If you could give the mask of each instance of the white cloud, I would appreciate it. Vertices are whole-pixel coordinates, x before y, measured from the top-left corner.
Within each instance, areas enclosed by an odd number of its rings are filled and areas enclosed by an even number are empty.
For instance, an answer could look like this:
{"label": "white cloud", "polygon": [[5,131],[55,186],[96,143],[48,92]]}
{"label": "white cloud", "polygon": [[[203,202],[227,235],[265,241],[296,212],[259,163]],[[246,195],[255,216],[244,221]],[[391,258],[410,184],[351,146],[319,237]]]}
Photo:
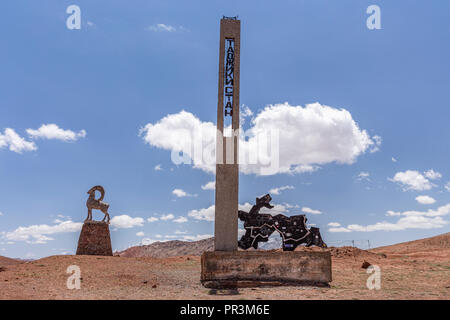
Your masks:
{"label": "white cloud", "polygon": [[[211,205],[210,207],[197,210],[192,210],[188,212],[188,216],[198,220],[214,221],[215,215],[215,205]],[[288,213],[290,208],[298,208],[298,205],[293,205],[286,203],[282,204],[274,204],[274,208],[270,209],[266,208],[262,208],[259,213],[266,213],[274,215]],[[242,210],[248,212],[249,212],[253,205],[247,202],[238,205],[238,210]]]}
{"label": "white cloud", "polygon": [[373,153],[379,151],[379,147],[380,147],[382,142],[382,138],[380,136],[376,135],[375,134],[372,138],[374,142],[374,146],[370,149],[370,153]]}
{"label": "white cloud", "polygon": [[415,190],[417,191],[430,190],[433,186],[428,179],[423,176],[422,174],[417,171],[413,170],[408,170],[404,172],[397,172],[391,180],[391,181],[396,182],[403,186],[404,190]]}
{"label": "white cloud", "polygon": [[[336,162],[340,164],[351,164],[355,162],[358,156],[379,146],[381,139],[376,135],[372,140],[365,130],[361,130],[348,111],[344,109],[338,109],[316,103],[307,105],[306,107],[285,104],[269,105],[252,119],[250,128],[246,132],[248,140],[240,136],[240,170],[246,174],[262,174],[261,169],[269,165],[271,158],[269,150],[257,139],[274,131],[279,133],[279,167],[270,174],[283,173],[299,173],[316,171],[320,165]],[[149,123],[139,131],[144,141],[152,146],[172,151],[172,156],[178,155],[178,162],[193,164],[194,168],[198,168],[211,173],[215,171],[215,150],[216,128],[212,122],[203,122],[191,113],[184,110],[176,114],[170,114],[154,124]],[[244,161],[250,154],[259,156],[260,164],[249,164]],[[188,159],[184,159],[179,153],[181,152]]]}
{"label": "white cloud", "polygon": [[215,190],[215,181],[211,181],[207,183],[206,184],[201,186],[202,189],[205,190]]}
{"label": "white cloud", "polygon": [[415,198],[418,203],[423,204],[432,204],[436,202],[437,201],[433,198],[429,196],[425,195],[420,195]]}
{"label": "white cloud", "polygon": [[189,220],[185,217],[181,217],[183,216],[179,217],[178,218],[173,220],[174,222],[179,223],[184,223],[188,221]]}
{"label": "white cloud", "polygon": [[[292,205],[287,203],[282,203],[284,204],[273,204],[274,207],[271,209],[265,208],[261,208],[260,213],[276,215],[279,214],[283,214],[289,212],[289,209],[293,208],[297,208],[300,206],[296,205]],[[253,204],[246,202],[243,204],[239,204],[238,206],[238,210],[242,210],[248,212],[250,211],[253,205]]]}
{"label": "white cloud", "polygon": [[246,122],[246,118],[249,117],[250,117],[254,114],[253,113],[249,107],[244,104],[243,103],[240,107],[240,124],[242,128]]}
{"label": "white cloud", "polygon": [[280,191],[286,190],[290,190],[295,188],[292,186],[287,185],[285,186],[284,186],[276,188],[270,189],[269,192],[271,194],[278,195],[282,192]]}
{"label": "white cloud", "polygon": [[8,147],[10,151],[16,152],[17,153],[21,153],[25,151],[33,151],[38,149],[34,142],[28,141],[18,135],[14,130],[10,128],[5,128],[3,135],[0,131],[0,149]]}
{"label": "white cloud", "polygon": [[163,215],[159,218],[164,221],[175,219],[174,218],[176,217],[172,214],[165,214],[167,215]]}
{"label": "white cloud", "polygon": [[60,128],[55,124],[43,124],[38,130],[28,129],[26,130],[29,136],[33,139],[54,139],[68,142],[69,141],[75,141],[86,136],[86,131],[82,130],[77,133],[73,131],[69,130],[64,130]]}
{"label": "white cloud", "polygon": [[139,226],[143,226],[144,222],[144,218],[138,217],[134,218],[127,215],[118,215],[120,216],[115,216],[111,219],[110,224],[114,227],[119,229],[126,228],[131,228]]}
{"label": "white cloud", "polygon": [[388,215],[393,216],[425,216],[429,217],[444,216],[449,214],[450,212],[450,204],[448,204],[438,208],[437,210],[430,209],[426,211],[418,211],[412,210],[401,212],[388,211]]}
{"label": "white cloud", "polygon": [[0,212],[0,216],[4,215],[2,214],[4,213]]}
{"label": "white cloud", "polygon": [[145,235],[144,232],[140,231],[141,232],[137,232],[136,235],[136,236],[143,237]]}
{"label": "white cloud", "polygon": [[425,172],[424,173],[426,177],[432,180],[440,179],[442,176],[442,174],[433,170],[434,169],[431,169]]}
{"label": "white cloud", "polygon": [[356,180],[361,181],[365,180],[370,181],[369,176],[370,176],[369,172],[361,172],[357,175]]}
{"label": "white cloud", "polygon": [[210,207],[197,210],[192,210],[188,212],[188,216],[198,220],[214,221],[215,215],[215,207],[214,205],[210,206]]}
{"label": "white cloud", "polygon": [[162,171],[163,170],[161,166],[161,164],[157,164],[154,168],[155,171]]}
{"label": "white cloud", "polygon": [[440,207],[436,210],[430,209],[426,211],[406,211],[402,212],[388,211],[388,216],[397,216],[402,217],[393,223],[384,221],[365,226],[354,224],[348,225],[347,227],[335,228],[330,228],[329,232],[349,232],[356,231],[361,232],[384,231],[399,231],[409,229],[431,229],[443,227],[449,223],[449,221],[443,219],[442,217],[450,214],[450,204]]}
{"label": "white cloud", "polygon": [[342,225],[339,223],[335,222],[332,222],[328,223],[328,226],[333,227],[339,227]]}
{"label": "white cloud", "polygon": [[178,197],[185,197],[189,195],[183,190],[181,189],[174,189],[172,192],[172,194],[176,195]]}
{"label": "white cloud", "polygon": [[44,244],[48,241],[55,239],[47,236],[54,234],[80,231],[83,223],[78,223],[68,220],[67,221],[63,221],[51,226],[45,224],[39,225],[33,225],[26,227],[19,227],[11,232],[5,232],[2,237],[6,240],[11,241],[25,241],[32,244]]}
{"label": "white cloud", "polygon": [[210,234],[198,234],[200,235],[190,236],[183,236],[183,240],[190,241],[197,241],[210,238],[214,236]]}
{"label": "white cloud", "polygon": [[141,240],[140,245],[149,245],[155,242],[161,241],[162,240],[157,240],[149,238],[145,238]]}
{"label": "white cloud", "polygon": [[450,181],[446,183],[445,188],[447,191],[450,191]]}
{"label": "white cloud", "polygon": [[322,214],[322,212],[321,211],[312,209],[308,207],[302,207],[302,212],[312,214]]}
{"label": "white cloud", "polygon": [[147,221],[151,223],[160,220],[156,217],[151,217],[147,218]]}
{"label": "white cloud", "polygon": [[344,227],[332,227],[327,230],[330,232],[336,232],[334,233],[340,232],[338,233],[343,232],[350,232],[352,231]]}
{"label": "white cloud", "polygon": [[160,23],[155,25],[149,26],[148,25],[147,30],[157,32],[173,32],[177,31],[177,28],[172,26]]}
{"label": "white cloud", "polygon": [[393,163],[394,161],[394,163],[398,161],[396,158],[392,157],[391,159]]}

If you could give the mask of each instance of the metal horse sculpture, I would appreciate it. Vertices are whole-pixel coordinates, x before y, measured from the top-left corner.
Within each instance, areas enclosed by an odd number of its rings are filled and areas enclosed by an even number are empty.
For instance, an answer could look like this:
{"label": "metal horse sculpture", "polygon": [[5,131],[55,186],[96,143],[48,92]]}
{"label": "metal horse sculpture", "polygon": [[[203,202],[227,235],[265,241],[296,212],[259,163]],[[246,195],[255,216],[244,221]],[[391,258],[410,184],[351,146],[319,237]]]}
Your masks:
{"label": "metal horse sculpture", "polygon": [[260,198],[256,198],[256,203],[249,212],[239,210],[238,215],[239,219],[243,221],[246,232],[238,242],[238,246],[243,249],[247,249],[251,247],[258,249],[258,242],[267,242],[270,236],[274,231],[278,231],[282,239],[282,245],[283,251],[293,251],[300,244],[305,243],[308,247],[313,245],[324,248],[327,247],[322,239],[318,228],[312,227],[309,230],[306,226],[307,219],[305,215],[299,215],[288,217],[284,215],[280,214],[273,216],[270,214],[259,214],[260,209],[264,207],[270,209],[274,208],[269,202],[273,199],[267,194]]}
{"label": "metal horse sculpture", "polygon": [[[86,205],[88,209],[88,215],[85,221],[92,221],[92,209],[96,209],[101,211],[104,215],[104,217],[102,221],[107,221],[105,222],[109,224],[110,219],[110,215],[108,213],[109,204],[105,202],[101,201],[104,199],[105,193],[104,189],[102,186],[98,185],[93,187],[88,191],[89,197],[86,203]],[[95,200],[95,191],[99,191],[101,194],[99,198]]]}

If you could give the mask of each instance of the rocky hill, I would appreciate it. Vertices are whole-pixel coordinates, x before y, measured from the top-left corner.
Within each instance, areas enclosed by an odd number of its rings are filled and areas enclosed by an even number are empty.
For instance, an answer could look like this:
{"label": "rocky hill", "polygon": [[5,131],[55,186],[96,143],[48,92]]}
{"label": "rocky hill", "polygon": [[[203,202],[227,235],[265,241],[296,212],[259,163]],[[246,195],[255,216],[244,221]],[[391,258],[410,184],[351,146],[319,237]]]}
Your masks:
{"label": "rocky hill", "polygon": [[0,257],[0,268],[3,267],[23,263],[23,261],[15,259],[5,257],[1,256]]}
{"label": "rocky hill", "polygon": [[199,256],[206,251],[214,251],[214,237],[202,240],[189,242],[177,240],[160,242],[155,242],[151,244],[131,247],[123,251],[114,253],[114,255],[124,257],[146,257],[163,258],[177,256],[185,256],[189,255],[194,256]]}
{"label": "rocky hill", "polygon": [[446,251],[450,250],[450,232],[444,234],[428,238],[411,241],[388,246],[380,247],[374,249],[371,251],[378,252],[382,252],[388,254],[399,254],[422,253],[440,251]]}

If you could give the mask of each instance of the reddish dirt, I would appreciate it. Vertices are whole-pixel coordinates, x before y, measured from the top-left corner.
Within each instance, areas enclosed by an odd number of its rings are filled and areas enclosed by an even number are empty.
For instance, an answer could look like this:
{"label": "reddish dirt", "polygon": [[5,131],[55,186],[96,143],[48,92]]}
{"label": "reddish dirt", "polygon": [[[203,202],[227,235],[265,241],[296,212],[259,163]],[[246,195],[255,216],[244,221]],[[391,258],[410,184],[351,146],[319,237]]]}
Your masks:
{"label": "reddish dirt", "polygon": [[[210,294],[209,290],[200,285],[200,256],[188,256],[161,258],[141,257],[53,256],[30,262],[7,266],[5,271],[0,272],[0,299],[189,299],[368,299],[450,299],[450,247],[440,247],[441,239],[435,240],[425,239],[423,245],[415,241],[415,249],[406,243],[367,251],[349,247],[330,248],[332,255],[333,280],[329,288],[307,287],[239,288],[239,295]],[[366,283],[368,276],[367,269],[361,268],[364,261],[381,268],[381,290],[367,290]],[[68,265],[77,265],[81,268],[81,290],[67,290],[66,281],[69,276],[66,272]],[[300,250],[322,250],[315,248],[303,248]],[[448,240],[449,234],[441,236]]]}

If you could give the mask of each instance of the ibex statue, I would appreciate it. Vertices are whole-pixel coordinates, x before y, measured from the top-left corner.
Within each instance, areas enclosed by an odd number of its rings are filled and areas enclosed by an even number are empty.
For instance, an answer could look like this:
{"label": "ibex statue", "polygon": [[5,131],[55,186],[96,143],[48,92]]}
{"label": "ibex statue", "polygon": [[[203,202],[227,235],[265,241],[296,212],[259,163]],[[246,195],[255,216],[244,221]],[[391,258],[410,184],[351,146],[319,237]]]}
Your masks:
{"label": "ibex statue", "polygon": [[[85,221],[92,221],[92,209],[95,209],[100,210],[104,213],[104,217],[102,221],[106,221],[109,225],[110,217],[108,213],[109,204],[105,202],[102,201],[104,197],[105,193],[104,189],[102,186],[98,185],[93,187],[88,191],[89,197],[86,203],[86,205],[88,209],[88,215]],[[95,199],[95,191],[99,191],[102,195],[98,198],[100,199]]]}

